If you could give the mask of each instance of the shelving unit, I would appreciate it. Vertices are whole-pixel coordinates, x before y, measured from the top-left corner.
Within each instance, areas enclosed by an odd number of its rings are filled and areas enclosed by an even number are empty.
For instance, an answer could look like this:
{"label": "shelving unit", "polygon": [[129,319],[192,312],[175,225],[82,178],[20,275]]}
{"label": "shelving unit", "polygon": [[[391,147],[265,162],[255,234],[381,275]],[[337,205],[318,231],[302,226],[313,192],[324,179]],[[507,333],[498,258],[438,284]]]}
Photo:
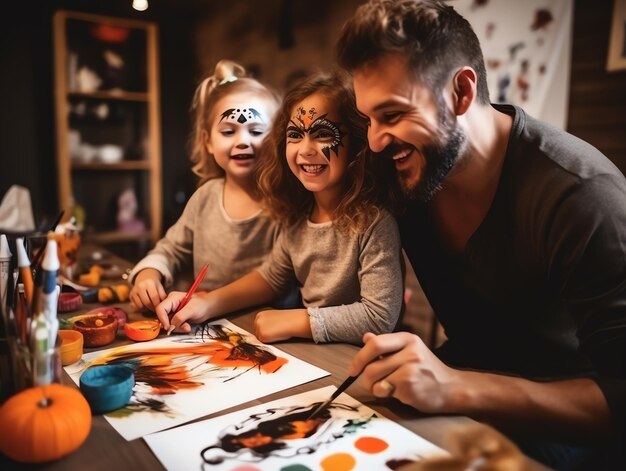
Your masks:
{"label": "shelving unit", "polygon": [[[59,208],[65,211],[66,219],[79,204],[85,212],[83,238],[103,245],[137,241],[145,248],[148,242],[156,242],[161,235],[162,217],[161,174],[160,113],[158,69],[157,25],[147,22],[61,10],[54,14],[54,47],[58,196]],[[136,202],[136,214],[124,218],[120,216],[119,197],[123,193],[130,197],[129,206],[133,206],[132,194]]]}

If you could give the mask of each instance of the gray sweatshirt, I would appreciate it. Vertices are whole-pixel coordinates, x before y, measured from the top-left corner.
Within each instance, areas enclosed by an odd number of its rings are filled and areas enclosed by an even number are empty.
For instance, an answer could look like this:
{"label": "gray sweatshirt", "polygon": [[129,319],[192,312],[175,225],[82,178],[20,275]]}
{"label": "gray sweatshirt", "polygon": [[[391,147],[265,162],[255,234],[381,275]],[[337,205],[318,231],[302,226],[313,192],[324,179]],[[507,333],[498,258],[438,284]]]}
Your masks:
{"label": "gray sweatshirt", "polygon": [[330,222],[318,224],[306,220],[282,231],[270,255],[259,269],[260,274],[276,292],[283,292],[290,286],[299,285],[304,305],[308,310],[314,342],[340,341],[361,344],[363,334],[368,331],[378,334],[393,331],[400,314],[403,296],[403,279],[401,269],[401,250],[398,229],[394,218],[385,210],[362,234],[342,234]]}

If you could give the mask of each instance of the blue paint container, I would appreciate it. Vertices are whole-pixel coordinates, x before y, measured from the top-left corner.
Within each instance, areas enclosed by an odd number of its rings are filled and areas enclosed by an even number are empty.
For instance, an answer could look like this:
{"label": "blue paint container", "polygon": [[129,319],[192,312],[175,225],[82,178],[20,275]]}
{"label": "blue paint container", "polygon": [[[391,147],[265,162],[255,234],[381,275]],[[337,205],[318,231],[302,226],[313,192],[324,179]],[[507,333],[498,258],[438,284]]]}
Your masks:
{"label": "blue paint container", "polygon": [[103,365],[91,367],[80,376],[80,387],[81,391],[89,403],[93,414],[104,413],[124,407],[130,399],[135,382],[133,370],[130,367],[122,365]]}

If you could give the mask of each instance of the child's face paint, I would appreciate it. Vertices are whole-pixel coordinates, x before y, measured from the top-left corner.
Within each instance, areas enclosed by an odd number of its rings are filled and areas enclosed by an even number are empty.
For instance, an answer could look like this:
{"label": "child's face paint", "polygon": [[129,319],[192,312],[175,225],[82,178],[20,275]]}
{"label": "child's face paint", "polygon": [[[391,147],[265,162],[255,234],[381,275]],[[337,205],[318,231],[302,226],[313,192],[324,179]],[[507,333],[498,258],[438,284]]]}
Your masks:
{"label": "child's face paint", "polygon": [[251,178],[256,156],[262,141],[269,129],[270,123],[270,111],[268,102],[252,93],[239,93],[226,96],[216,103],[214,109],[215,114],[209,135],[206,142],[207,149],[214,157],[218,165],[225,171],[227,175],[236,178]]}
{"label": "child's face paint", "polygon": [[286,156],[290,169],[301,182],[307,190],[317,193],[322,192],[336,192],[341,191],[341,183],[348,161],[348,136],[342,129],[346,127],[340,122],[339,114],[334,103],[320,93],[315,93],[294,106],[289,124],[286,130]]}

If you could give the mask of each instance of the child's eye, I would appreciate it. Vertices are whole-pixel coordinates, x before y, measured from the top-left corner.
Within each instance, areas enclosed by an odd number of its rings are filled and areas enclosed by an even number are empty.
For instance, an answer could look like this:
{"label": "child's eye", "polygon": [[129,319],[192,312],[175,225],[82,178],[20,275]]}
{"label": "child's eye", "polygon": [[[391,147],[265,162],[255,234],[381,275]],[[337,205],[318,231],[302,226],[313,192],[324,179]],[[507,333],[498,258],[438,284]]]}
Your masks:
{"label": "child's eye", "polygon": [[230,136],[234,134],[235,133],[234,130],[230,129],[226,129],[228,130],[223,130],[219,132],[224,136]]}
{"label": "child's eye", "polygon": [[302,134],[295,131],[288,131],[286,135],[287,138],[290,139],[302,139]]}
{"label": "child's eye", "polygon": [[260,136],[264,134],[266,132],[263,130],[251,130],[250,133],[251,135],[257,137],[255,136]]}

